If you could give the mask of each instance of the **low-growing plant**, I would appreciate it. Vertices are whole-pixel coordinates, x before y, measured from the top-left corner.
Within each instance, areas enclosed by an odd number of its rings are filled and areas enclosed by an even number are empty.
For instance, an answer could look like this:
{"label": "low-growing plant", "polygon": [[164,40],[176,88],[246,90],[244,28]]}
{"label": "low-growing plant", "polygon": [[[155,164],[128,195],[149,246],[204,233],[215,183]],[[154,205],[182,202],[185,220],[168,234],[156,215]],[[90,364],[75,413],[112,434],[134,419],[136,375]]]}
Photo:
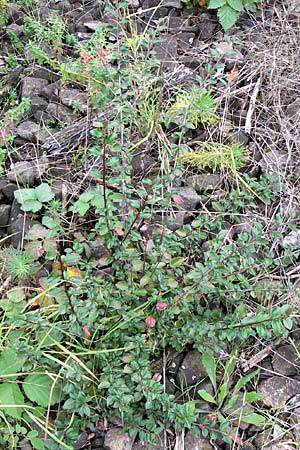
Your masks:
{"label": "low-growing plant", "polygon": [[246,164],[248,156],[248,152],[247,148],[239,143],[224,144],[212,141],[206,142],[199,142],[199,144],[195,151],[190,151],[181,154],[180,159],[184,162],[201,170],[205,169],[209,169],[214,172],[228,169],[233,173],[234,173]]}
{"label": "low-growing plant", "polygon": [[239,16],[242,12],[247,11],[253,12],[256,10],[256,6],[261,0],[209,0],[208,5],[208,9],[213,9],[217,10],[218,18],[225,32],[237,23]]}
{"label": "low-growing plant", "polygon": [[48,203],[55,197],[49,185],[45,183],[43,183],[38,186],[34,188],[21,188],[14,192],[15,199],[21,204],[21,208],[23,211],[30,212],[28,211],[35,212],[40,211],[46,203]]}

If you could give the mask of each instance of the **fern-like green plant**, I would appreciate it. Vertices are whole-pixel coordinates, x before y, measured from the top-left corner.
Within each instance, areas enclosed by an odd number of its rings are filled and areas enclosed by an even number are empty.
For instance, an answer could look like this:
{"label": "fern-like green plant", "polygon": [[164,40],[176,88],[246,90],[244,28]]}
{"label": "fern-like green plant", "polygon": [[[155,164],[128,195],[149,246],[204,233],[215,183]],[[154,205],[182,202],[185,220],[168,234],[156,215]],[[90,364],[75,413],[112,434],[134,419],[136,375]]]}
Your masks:
{"label": "fern-like green plant", "polygon": [[206,125],[210,125],[214,123],[218,120],[215,114],[216,108],[216,101],[210,92],[202,90],[197,86],[193,86],[192,88],[180,90],[177,95],[175,101],[167,111],[165,120],[166,126],[172,122],[190,129],[195,129],[199,124]]}
{"label": "fern-like green plant", "polygon": [[1,260],[0,267],[2,272],[3,270],[6,276],[10,276],[14,281],[18,282],[22,282],[31,277],[34,273],[37,267],[35,260],[33,255],[29,254],[27,251],[10,247],[11,248],[4,249],[1,253]]}
{"label": "fern-like green plant", "polygon": [[212,141],[209,142],[204,142],[199,145],[195,151],[191,151],[185,154],[182,154],[180,158],[182,162],[185,162],[202,170],[208,168],[215,172],[224,169],[229,169],[234,173],[239,169],[245,165],[248,155],[248,151],[246,147],[236,142],[228,145]]}

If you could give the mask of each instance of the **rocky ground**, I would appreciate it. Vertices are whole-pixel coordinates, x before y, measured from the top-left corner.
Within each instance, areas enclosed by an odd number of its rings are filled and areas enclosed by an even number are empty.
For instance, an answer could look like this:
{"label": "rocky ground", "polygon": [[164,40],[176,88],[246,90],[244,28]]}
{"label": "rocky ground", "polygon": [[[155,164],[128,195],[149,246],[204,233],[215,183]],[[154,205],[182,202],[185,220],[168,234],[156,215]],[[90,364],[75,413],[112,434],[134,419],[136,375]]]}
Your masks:
{"label": "rocky ground", "polygon": [[[179,0],[164,0],[162,4],[155,0],[130,0],[130,10],[134,18],[133,25],[138,33],[157,26],[158,18],[166,28],[161,35],[161,40],[153,49],[161,64],[161,74],[173,74],[179,72],[192,79],[201,75],[204,84],[211,87],[220,100],[220,126],[210,129],[211,137],[238,141],[250,148],[251,156],[243,172],[254,178],[280,170],[283,179],[287,176],[292,177],[287,190],[277,192],[276,202],[260,212],[266,224],[271,224],[274,213],[281,212],[282,222],[277,226],[285,235],[285,242],[300,242],[297,216],[299,220],[300,104],[300,9],[296,1],[266,1],[254,15],[245,14],[240,19],[238,28],[229,32],[226,39],[214,13],[199,7],[188,8]],[[64,0],[60,1],[39,2],[35,6],[9,2],[7,22],[0,32],[0,118],[5,119],[15,94],[19,102],[26,98],[32,99],[30,109],[21,120],[13,118],[1,123],[0,146],[10,148],[3,163],[4,171],[0,181],[0,234],[4,245],[21,246],[30,227],[41,222],[39,214],[24,214],[13,194],[21,187],[33,187],[42,179],[52,180],[52,188],[58,198],[79,193],[76,178],[70,169],[70,157],[75,148],[89,143],[90,116],[94,114],[83,82],[64,83],[55,70],[36,58],[29,64],[25,63],[26,57],[16,49],[30,40],[30,32],[23,31],[24,20],[28,14],[36,13],[42,23],[56,10],[66,21],[69,33],[74,34],[80,43],[90,39],[100,23],[106,22],[118,27],[117,18],[106,12],[105,4],[90,0]],[[291,334],[278,345],[260,345],[259,341],[239,357],[240,370],[262,369],[256,390],[262,395],[262,406],[269,408],[274,423],[265,428],[241,422],[238,426],[243,436],[243,449],[287,450],[300,448],[300,412],[299,331],[296,320]],[[212,450],[216,448],[236,448],[240,443],[234,440],[227,445],[220,439],[213,444],[208,437],[195,437],[191,431],[175,436],[164,433],[151,444],[135,440],[123,431],[117,419],[115,423],[104,424],[96,432],[82,431],[75,444],[74,449],[148,450],[163,449],[172,444],[177,450]],[[231,180],[227,173],[186,172],[178,193],[181,199],[181,207],[172,225],[172,229],[176,230],[189,220],[190,212],[205,207]],[[170,357],[168,376],[171,390],[184,382],[192,396],[193,386],[210,389],[206,383],[199,352],[192,349],[184,353]],[[155,156],[146,152],[133,157],[133,176],[139,178],[153,170],[157,163]],[[62,50],[43,44],[43,51],[61,63],[75,53],[71,43]],[[236,234],[247,230],[258,218],[250,212],[245,222],[231,231]],[[299,267],[292,267],[282,276],[298,281]],[[291,209],[295,211],[296,221],[295,229],[289,230],[287,218]],[[36,275],[36,283],[49,272],[49,268],[45,267]],[[210,406],[201,399],[201,407],[210,411]],[[203,140],[203,136],[193,135],[192,140]],[[15,137],[7,143],[10,132]],[[67,149],[66,144],[72,142],[72,148]]]}

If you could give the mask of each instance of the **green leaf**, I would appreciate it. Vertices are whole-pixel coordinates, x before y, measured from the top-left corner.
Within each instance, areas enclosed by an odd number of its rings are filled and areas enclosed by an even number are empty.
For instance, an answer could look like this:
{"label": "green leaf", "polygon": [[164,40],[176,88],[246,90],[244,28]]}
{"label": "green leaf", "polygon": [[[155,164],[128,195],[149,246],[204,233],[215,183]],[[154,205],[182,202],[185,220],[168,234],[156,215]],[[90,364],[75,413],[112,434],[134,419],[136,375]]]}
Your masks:
{"label": "green leaf", "polygon": [[262,425],[266,421],[265,417],[259,414],[255,413],[248,413],[250,414],[242,415],[242,421],[253,425]]}
{"label": "green leaf", "polygon": [[39,373],[29,374],[25,379],[23,383],[23,388],[26,395],[31,401],[36,403],[40,406],[47,407],[48,404],[53,405],[57,403],[60,399],[60,385],[57,383],[55,384],[53,390],[52,388],[54,381],[47,374]]}
{"label": "green leaf", "polygon": [[238,18],[238,13],[228,5],[223,5],[218,11],[218,16],[220,23],[225,31],[226,31],[233,26],[236,22]]}
{"label": "green leaf", "polygon": [[232,395],[229,399],[228,404],[227,402],[224,409],[225,411],[233,407],[237,401],[238,399],[238,395],[236,394],[234,395]]}
{"label": "green leaf", "polygon": [[198,390],[198,393],[205,401],[216,404],[216,402],[212,395],[203,389],[199,389],[201,390]]}
{"label": "green leaf", "polygon": [[[19,386],[15,383],[9,382],[5,382],[0,385],[0,410],[3,410],[6,414],[11,416],[19,420],[21,420],[22,413],[24,409],[24,398],[21,392]],[[20,407],[17,406],[20,405]]]}
{"label": "green leaf", "polygon": [[21,208],[22,210],[28,212],[26,211],[36,212],[42,209],[43,205],[39,201],[35,200],[28,200],[23,203],[22,202]]}
{"label": "green leaf", "polygon": [[182,257],[175,257],[170,260],[170,265],[173,267],[178,267],[182,266],[183,262],[184,262],[184,258]]}
{"label": "green leaf", "polygon": [[[7,348],[2,351],[0,358],[0,377],[3,377],[5,375],[15,374],[19,372],[22,368],[24,362],[24,358],[20,358],[15,349],[11,348]],[[6,376],[5,379],[9,379]]]}
{"label": "green leaf", "polygon": [[20,189],[14,192],[14,196],[17,201],[21,204],[28,200],[32,200],[36,199],[35,193],[35,189],[29,188],[30,189],[23,188],[25,189]]}
{"label": "green leaf", "polygon": [[252,392],[247,392],[245,396],[245,401],[249,403],[253,403],[252,402],[261,400],[264,397],[261,394],[254,391],[250,391]]}
{"label": "green leaf", "polygon": [[209,9],[216,9],[221,7],[225,5],[226,4],[226,0],[210,0],[207,7]]}
{"label": "green leaf", "polygon": [[128,288],[128,284],[124,281],[119,281],[121,282],[117,282],[116,285],[117,288],[122,291],[126,291]]}
{"label": "green leaf", "polygon": [[79,199],[80,200],[76,201],[71,209],[72,210],[76,213],[78,213],[82,216],[84,216],[86,214],[90,207],[91,206],[90,203],[86,202],[84,202]]}
{"label": "green leaf", "polygon": [[237,393],[243,387],[253,378],[259,373],[259,369],[255,370],[255,371],[250,373],[239,379],[235,387],[234,388],[233,394]]}
{"label": "green leaf", "polygon": [[35,193],[37,200],[38,200],[43,203],[44,202],[48,202],[54,198],[54,194],[51,190],[50,186],[47,184],[46,183],[42,183],[42,184],[35,188]]}
{"label": "green leaf", "polygon": [[227,386],[226,384],[222,384],[220,388],[219,387],[218,397],[217,395],[218,403],[222,403],[225,398],[227,394]]}
{"label": "green leaf", "polygon": [[216,374],[217,366],[215,358],[210,354],[208,352],[204,352],[202,355],[202,363],[206,371],[213,386],[215,391],[216,391],[217,386],[216,385]]}
{"label": "green leaf", "polygon": [[227,3],[230,7],[239,12],[243,11],[244,7],[243,8],[243,4],[241,0],[227,0]]}

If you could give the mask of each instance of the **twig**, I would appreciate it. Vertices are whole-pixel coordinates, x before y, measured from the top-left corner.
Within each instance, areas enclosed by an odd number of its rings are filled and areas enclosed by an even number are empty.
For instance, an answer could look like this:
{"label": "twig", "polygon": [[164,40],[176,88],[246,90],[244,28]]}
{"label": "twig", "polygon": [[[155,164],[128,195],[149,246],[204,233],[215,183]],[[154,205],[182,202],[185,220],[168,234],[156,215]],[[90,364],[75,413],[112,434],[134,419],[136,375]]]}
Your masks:
{"label": "twig", "polygon": [[252,116],[254,112],[256,100],[259,91],[261,79],[259,77],[256,82],[254,88],[252,95],[251,95],[249,107],[246,117],[245,124],[245,132],[246,134],[250,134],[251,128],[251,122]]}

